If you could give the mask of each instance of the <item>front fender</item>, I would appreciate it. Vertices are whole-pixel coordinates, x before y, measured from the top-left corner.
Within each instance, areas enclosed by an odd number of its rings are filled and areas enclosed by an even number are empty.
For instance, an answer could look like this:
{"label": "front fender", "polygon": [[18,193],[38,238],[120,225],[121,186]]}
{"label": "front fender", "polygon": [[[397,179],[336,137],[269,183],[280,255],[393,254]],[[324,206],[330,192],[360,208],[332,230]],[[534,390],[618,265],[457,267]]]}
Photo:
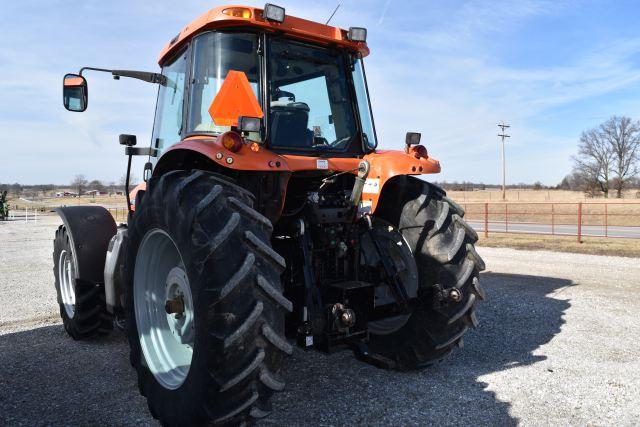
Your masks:
{"label": "front fender", "polygon": [[104,283],[104,268],[108,244],[110,240],[116,233],[116,224],[111,214],[105,208],[98,206],[68,206],[54,209],[56,213],[60,216],[67,230],[73,252],[72,256],[76,267],[76,278],[82,279],[95,283]]}

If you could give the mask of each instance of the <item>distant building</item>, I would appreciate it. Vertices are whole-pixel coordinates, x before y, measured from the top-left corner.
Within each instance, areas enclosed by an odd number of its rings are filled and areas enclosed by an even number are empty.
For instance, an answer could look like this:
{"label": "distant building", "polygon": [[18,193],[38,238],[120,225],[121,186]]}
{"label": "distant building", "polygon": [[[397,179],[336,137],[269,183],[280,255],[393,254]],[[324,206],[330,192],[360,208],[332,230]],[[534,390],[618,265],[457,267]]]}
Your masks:
{"label": "distant building", "polygon": [[55,193],[55,197],[78,197],[78,194],[73,192],[63,191],[65,192],[57,192]]}

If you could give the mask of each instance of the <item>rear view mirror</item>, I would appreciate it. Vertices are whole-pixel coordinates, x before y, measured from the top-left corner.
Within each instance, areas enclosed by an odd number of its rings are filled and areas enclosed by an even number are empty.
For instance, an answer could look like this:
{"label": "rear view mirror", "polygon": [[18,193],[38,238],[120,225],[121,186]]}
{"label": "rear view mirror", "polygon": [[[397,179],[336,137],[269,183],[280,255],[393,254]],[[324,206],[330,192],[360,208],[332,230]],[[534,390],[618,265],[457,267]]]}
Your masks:
{"label": "rear view mirror", "polygon": [[69,111],[78,112],[82,112],[86,110],[88,101],[88,91],[86,79],[80,75],[72,74],[65,74],[63,81],[63,99],[64,107]]}

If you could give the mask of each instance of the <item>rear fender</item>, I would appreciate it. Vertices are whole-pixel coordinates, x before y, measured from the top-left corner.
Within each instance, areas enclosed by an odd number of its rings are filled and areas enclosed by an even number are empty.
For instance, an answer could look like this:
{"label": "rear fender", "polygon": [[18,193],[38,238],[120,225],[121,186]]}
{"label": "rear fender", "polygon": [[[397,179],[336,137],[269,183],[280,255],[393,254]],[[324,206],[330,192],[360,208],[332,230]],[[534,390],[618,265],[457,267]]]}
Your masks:
{"label": "rear fender", "polygon": [[[384,219],[392,224],[396,225],[400,225],[400,217],[407,203],[413,200],[419,200],[421,195],[437,192],[443,197],[447,194],[442,188],[413,176],[403,175],[399,175],[389,179],[385,184],[380,194],[375,215]],[[419,206],[414,208],[419,210]]]}
{"label": "rear fender", "polygon": [[76,268],[76,278],[96,283],[104,283],[104,267],[107,250],[110,239],[116,234],[116,224],[112,216],[105,208],[98,206],[69,206],[55,209],[65,225],[73,251],[73,258]]}
{"label": "rear fender", "polygon": [[363,190],[362,201],[364,209],[369,208],[370,212],[374,213],[378,207],[379,203],[382,198],[383,193],[393,192],[393,190],[402,190],[402,188],[395,189],[403,183],[411,182],[417,178],[410,180],[397,178],[410,176],[411,175],[434,174],[439,173],[441,169],[439,161],[428,157],[423,157],[417,158],[415,155],[393,150],[395,151],[379,151],[369,154],[364,157],[370,164],[370,171]]}

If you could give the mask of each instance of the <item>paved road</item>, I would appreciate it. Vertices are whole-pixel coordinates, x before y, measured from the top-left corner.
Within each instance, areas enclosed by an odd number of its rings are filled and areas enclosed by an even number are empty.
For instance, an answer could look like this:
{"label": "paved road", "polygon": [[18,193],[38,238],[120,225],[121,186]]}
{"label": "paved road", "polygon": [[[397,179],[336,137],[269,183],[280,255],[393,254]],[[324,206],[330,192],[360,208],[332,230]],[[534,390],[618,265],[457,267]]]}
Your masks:
{"label": "paved road", "polygon": [[[348,351],[327,355],[296,350],[283,371],[288,388],[273,399],[277,411],[262,424],[315,425],[581,425],[637,425],[640,419],[640,328],[640,263],[633,259],[574,254],[478,248],[488,267],[481,280],[489,296],[478,312],[480,327],[466,336],[465,345],[440,364],[418,372],[397,373],[382,370],[357,362]],[[101,342],[76,342],[68,338],[58,320],[51,265],[52,235],[57,223],[52,219],[34,224],[0,223],[0,425],[157,425],[149,415],[144,398],[138,395],[134,373],[128,363],[128,346],[122,334],[116,333]]]}
{"label": "paved road", "polygon": [[[552,232],[559,235],[570,235],[577,236],[577,225],[557,225],[533,223],[509,223],[506,226],[504,222],[489,222],[489,232],[503,232],[507,231],[512,232],[534,234],[552,234]],[[610,226],[606,227],[602,226],[582,225],[582,236],[602,236],[628,238],[640,238],[640,227],[618,226]],[[468,220],[469,224],[478,232],[484,231],[484,221]]]}

